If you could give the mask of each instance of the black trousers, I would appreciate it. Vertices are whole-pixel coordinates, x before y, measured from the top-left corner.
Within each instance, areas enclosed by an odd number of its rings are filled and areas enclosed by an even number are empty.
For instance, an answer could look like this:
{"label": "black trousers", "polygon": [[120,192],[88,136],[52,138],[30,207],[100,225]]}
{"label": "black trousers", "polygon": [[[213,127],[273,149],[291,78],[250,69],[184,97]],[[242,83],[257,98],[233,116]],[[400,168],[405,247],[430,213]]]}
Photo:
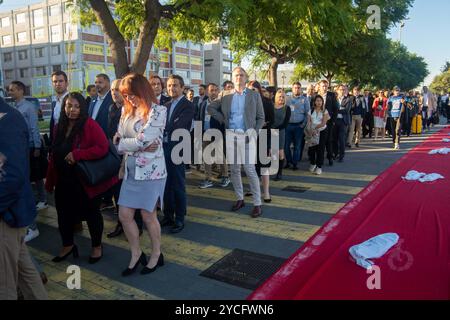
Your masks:
{"label": "black trousers", "polygon": [[327,153],[327,158],[328,160],[332,160],[334,157],[333,144],[334,138],[335,140],[334,133],[334,124],[330,121],[328,121],[327,124],[327,129],[325,130],[327,133],[325,139],[325,146]]}
{"label": "black trousers", "polygon": [[92,248],[100,246],[102,242],[103,222],[103,218],[100,212],[101,196],[90,199],[79,182],[74,182],[70,183],[60,182],[55,186],[55,203],[58,219],[58,227],[62,240],[63,246],[70,246],[74,244],[74,225],[81,221],[86,220],[91,237]]}
{"label": "black trousers", "polygon": [[412,124],[412,117],[408,116],[404,116],[406,117],[402,118],[402,125],[403,133],[407,135],[408,136],[410,136],[411,132]]}
{"label": "black trousers", "polygon": [[447,105],[446,109],[447,121],[450,122],[450,105]]}
{"label": "black trousers", "polygon": [[362,127],[363,133],[362,133],[365,138],[368,134],[370,139],[371,137],[372,139],[372,134],[374,126],[374,117],[372,112],[366,112],[363,120]]}
{"label": "black trousers", "polygon": [[347,136],[348,125],[346,125],[343,119],[337,119],[334,127],[334,131],[333,138],[334,138],[333,145],[333,151],[336,156],[340,159],[343,159],[345,155],[346,142]]}
{"label": "black trousers", "polygon": [[327,128],[320,133],[320,135],[319,144],[315,146],[309,148],[308,153],[309,158],[310,162],[311,165],[315,165],[320,168],[322,168],[324,161],[324,156],[326,145],[326,139],[328,136]]}
{"label": "black trousers", "polygon": [[187,204],[185,184],[185,165],[181,164],[177,165],[172,162],[171,158],[171,154],[173,147],[170,147],[168,143],[163,145],[167,171],[167,177],[164,195],[164,214],[165,218],[174,221],[178,225],[184,224],[184,221],[187,209]]}

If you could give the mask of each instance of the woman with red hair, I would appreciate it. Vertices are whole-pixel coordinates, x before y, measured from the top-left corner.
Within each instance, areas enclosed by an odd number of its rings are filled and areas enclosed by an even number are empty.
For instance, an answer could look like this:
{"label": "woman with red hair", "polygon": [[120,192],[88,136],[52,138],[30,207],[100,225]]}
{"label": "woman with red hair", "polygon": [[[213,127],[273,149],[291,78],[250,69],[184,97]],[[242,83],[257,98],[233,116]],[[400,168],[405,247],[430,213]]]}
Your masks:
{"label": "woman with red hair", "polygon": [[[119,152],[124,154],[124,173],[119,200],[119,218],[122,224],[131,249],[131,258],[128,268],[122,272],[122,276],[128,276],[135,272],[139,263],[145,266],[142,270],[141,274],[151,273],[164,264],[164,259],[160,249],[161,235],[161,228],[157,218],[156,209],[158,203],[162,204],[167,174],[164,155],[162,148],[162,142],[166,121],[166,108],[156,104],[157,100],[153,90],[146,78],[138,74],[128,74],[122,81],[119,89],[125,101],[124,111],[120,121],[118,131],[114,138],[114,142],[118,147]],[[152,251],[149,261],[140,248],[138,228],[134,219],[134,214],[136,209],[141,209],[141,213],[152,243]],[[148,148],[151,146],[158,146],[155,148]]]}

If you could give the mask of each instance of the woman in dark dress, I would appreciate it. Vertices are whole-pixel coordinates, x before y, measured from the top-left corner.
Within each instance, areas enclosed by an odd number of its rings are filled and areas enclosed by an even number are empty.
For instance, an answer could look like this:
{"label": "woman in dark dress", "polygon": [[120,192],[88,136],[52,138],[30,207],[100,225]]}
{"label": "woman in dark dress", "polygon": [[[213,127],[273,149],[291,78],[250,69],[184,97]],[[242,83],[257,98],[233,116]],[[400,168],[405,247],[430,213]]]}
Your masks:
{"label": "woman in dark dress", "polygon": [[[270,132],[274,121],[274,105],[272,101],[262,95],[262,87],[258,81],[250,81],[247,86],[248,89],[256,91],[260,93],[262,99],[265,116],[265,123],[259,136],[260,138],[262,133],[267,135],[267,148],[268,152],[267,156],[270,157],[271,141],[271,136]],[[258,142],[256,171],[261,178],[262,182],[264,197],[264,202],[271,202],[271,198],[269,189],[270,173],[271,162],[265,164],[261,163],[261,160],[259,156],[259,140]]]}
{"label": "woman in dark dress", "polygon": [[285,138],[285,130],[288,126],[291,114],[291,110],[286,104],[286,95],[283,89],[279,89],[276,93],[275,98],[274,120],[273,129],[278,130],[278,133],[275,132],[273,136],[278,135],[279,141],[279,162],[278,171],[274,180],[277,181],[282,179],[282,171],[284,164],[285,156],[284,152]]}

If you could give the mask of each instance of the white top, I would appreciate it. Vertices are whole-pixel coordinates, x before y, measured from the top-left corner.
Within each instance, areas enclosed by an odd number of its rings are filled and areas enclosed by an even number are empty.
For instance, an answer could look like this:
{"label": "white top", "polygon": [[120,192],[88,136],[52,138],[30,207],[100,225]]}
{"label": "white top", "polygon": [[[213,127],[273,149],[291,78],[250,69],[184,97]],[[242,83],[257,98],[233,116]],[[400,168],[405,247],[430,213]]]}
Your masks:
{"label": "white top", "polygon": [[324,130],[326,127],[326,122],[324,126],[320,127],[319,127],[322,123],[323,118],[325,114],[328,114],[328,111],[326,110],[323,112],[318,112],[317,114],[315,110],[314,110],[311,116],[312,123],[312,127],[320,132]]}
{"label": "white top", "polygon": [[59,120],[61,110],[62,106],[62,103],[64,99],[69,93],[67,90],[66,93],[65,93],[60,97],[55,96],[52,100],[56,102],[55,107],[53,111],[53,117],[55,124],[57,124]]}
{"label": "white top", "polygon": [[428,102],[429,98],[428,93],[424,93],[423,95],[423,99],[422,103],[423,101],[423,106],[427,107],[429,102],[429,100]]}

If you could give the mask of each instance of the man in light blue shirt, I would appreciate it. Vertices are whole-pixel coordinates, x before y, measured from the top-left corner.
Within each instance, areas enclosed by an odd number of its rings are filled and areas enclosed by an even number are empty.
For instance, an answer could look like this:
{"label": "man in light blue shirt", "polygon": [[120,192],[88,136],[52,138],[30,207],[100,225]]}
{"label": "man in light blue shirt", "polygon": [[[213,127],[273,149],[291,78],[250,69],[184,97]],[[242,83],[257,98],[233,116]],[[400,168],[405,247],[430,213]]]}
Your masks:
{"label": "man in light blue shirt", "polygon": [[[293,96],[287,100],[286,104],[291,110],[291,115],[288,127],[286,128],[285,149],[286,158],[287,162],[285,168],[289,168],[291,164],[293,170],[298,170],[298,162],[301,162],[303,151],[302,144],[304,133],[304,129],[307,123],[307,116],[310,111],[310,100],[306,97],[302,95],[302,90],[300,82],[295,82],[292,87]],[[293,155],[291,149],[291,144],[294,145]]]}
{"label": "man in light blue shirt", "polygon": [[247,89],[246,88],[241,92],[236,91],[233,96],[232,100],[231,109],[229,128],[229,129],[246,131],[245,130],[244,114],[245,106],[245,101],[246,93]]}
{"label": "man in light blue shirt", "polygon": [[[34,105],[24,98],[25,86],[21,81],[12,81],[9,87],[9,94],[14,101],[15,101],[17,110],[22,114],[28,127],[29,135],[30,164],[31,180],[36,183],[38,193],[37,210],[41,210],[47,208],[47,197],[43,180],[46,168],[42,168],[45,166],[45,161],[41,161],[41,142],[38,124],[37,112]],[[39,234],[36,223],[32,223],[27,232],[25,239],[26,242],[36,238]]]}

